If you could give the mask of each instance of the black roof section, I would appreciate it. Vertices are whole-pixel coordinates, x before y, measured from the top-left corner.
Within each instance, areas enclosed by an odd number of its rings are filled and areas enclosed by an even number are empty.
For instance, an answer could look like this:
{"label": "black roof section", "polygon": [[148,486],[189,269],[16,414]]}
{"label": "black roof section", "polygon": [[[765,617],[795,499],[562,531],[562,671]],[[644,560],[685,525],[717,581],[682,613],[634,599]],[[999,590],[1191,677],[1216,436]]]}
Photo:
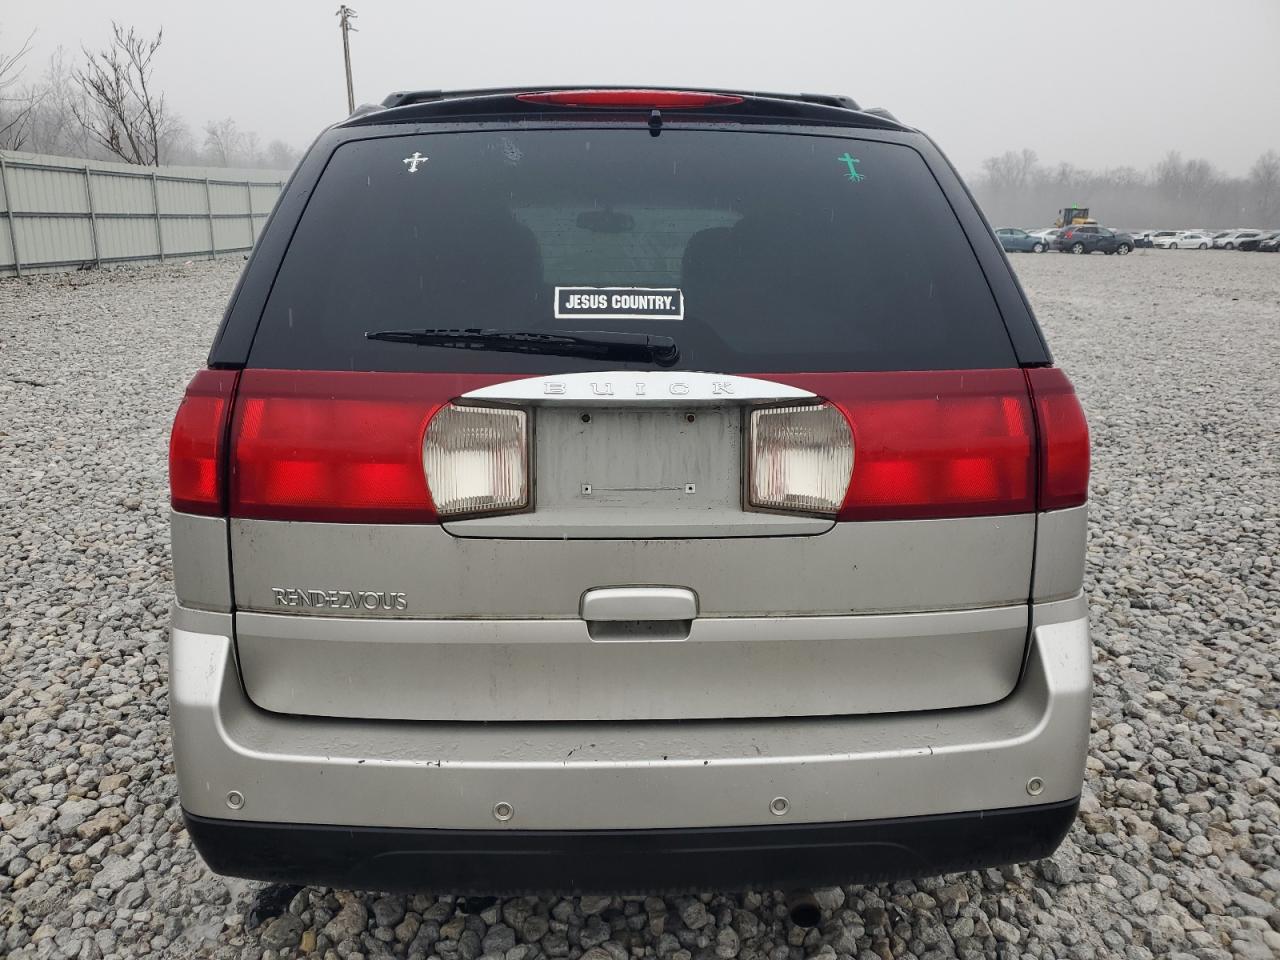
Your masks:
{"label": "black roof section", "polygon": [[655,90],[721,94],[742,97],[742,103],[670,110],[667,119],[686,115],[745,121],[777,121],[866,127],[893,130],[909,129],[883,108],[864,109],[849,96],[825,94],[793,94],[708,88],[638,85],[596,85],[583,84],[458,90],[430,90],[398,91],[387,96],[380,106],[365,105],[338,126],[359,126],[417,122],[430,120],[569,117],[587,114],[613,114],[634,112],[610,106],[586,107],[527,102],[517,99],[519,94],[585,90]]}

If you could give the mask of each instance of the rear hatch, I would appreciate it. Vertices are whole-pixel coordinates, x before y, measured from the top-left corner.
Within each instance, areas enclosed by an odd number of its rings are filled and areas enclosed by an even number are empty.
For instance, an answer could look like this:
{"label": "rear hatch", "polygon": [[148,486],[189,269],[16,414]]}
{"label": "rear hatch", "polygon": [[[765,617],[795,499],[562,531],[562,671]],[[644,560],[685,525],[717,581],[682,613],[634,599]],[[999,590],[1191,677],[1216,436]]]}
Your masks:
{"label": "rear hatch", "polygon": [[470,128],[355,140],[334,150],[286,250],[239,382],[229,428],[231,547],[239,663],[247,692],[263,709],[298,714],[428,720],[620,720],[796,716],[932,709],[995,702],[1015,686],[1025,645],[1035,525],[1036,425],[1023,372],[966,234],[919,152],[864,131],[757,129],[688,123],[651,132],[642,122]]}

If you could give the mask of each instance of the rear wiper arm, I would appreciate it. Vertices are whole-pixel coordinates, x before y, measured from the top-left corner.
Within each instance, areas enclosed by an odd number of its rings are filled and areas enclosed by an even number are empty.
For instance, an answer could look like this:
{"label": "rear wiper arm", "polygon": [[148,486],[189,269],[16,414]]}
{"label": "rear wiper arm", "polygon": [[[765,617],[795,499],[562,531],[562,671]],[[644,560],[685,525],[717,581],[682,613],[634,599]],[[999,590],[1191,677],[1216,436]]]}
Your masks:
{"label": "rear wiper arm", "polygon": [[365,339],[425,346],[604,359],[655,364],[669,368],[679,361],[680,353],[676,342],[672,337],[625,332],[589,331],[544,331],[483,328],[427,328],[414,330],[390,330],[366,332]]}

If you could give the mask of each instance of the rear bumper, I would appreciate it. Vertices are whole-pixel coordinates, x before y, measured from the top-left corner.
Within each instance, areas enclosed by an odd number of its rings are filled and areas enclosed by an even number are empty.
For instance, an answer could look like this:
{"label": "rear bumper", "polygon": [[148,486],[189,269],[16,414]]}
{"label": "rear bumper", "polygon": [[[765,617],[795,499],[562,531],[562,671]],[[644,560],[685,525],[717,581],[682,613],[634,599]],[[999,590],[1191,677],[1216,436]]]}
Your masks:
{"label": "rear bumper", "polygon": [[[931,712],[774,720],[588,723],[433,723],[302,718],[264,712],[246,697],[235,666],[231,616],[175,607],[171,640],[171,714],[180,791],[196,843],[216,871],[376,887],[396,886],[402,862],[416,887],[533,889],[609,887],[608,873],[590,874],[576,850],[592,848],[607,857],[652,856],[667,838],[677,845],[653,882],[636,880],[634,888],[687,888],[712,881],[702,870],[722,870],[732,883],[761,882],[806,882],[904,872],[933,872],[1044,855],[1056,846],[1080,789],[1089,730],[1091,663],[1086,601],[1076,598],[1033,606],[1028,662],[1012,695],[992,705]],[[434,875],[425,863],[454,848],[466,851]],[[754,874],[743,863],[759,855],[768,868]],[[495,819],[498,804],[510,804],[510,819]],[[786,797],[784,814],[771,813],[772,801]],[[343,848],[337,859],[311,851]]]}
{"label": "rear bumper", "polygon": [[613,831],[452,831],[251,823],[186,815],[187,828],[197,848],[213,871],[267,881],[305,883],[344,888],[505,895],[529,893],[677,892],[702,890],[789,889],[832,884],[877,882],[973,869],[1049,856],[1074,822],[1077,799],[1023,808],[831,824],[799,824],[700,829]]}

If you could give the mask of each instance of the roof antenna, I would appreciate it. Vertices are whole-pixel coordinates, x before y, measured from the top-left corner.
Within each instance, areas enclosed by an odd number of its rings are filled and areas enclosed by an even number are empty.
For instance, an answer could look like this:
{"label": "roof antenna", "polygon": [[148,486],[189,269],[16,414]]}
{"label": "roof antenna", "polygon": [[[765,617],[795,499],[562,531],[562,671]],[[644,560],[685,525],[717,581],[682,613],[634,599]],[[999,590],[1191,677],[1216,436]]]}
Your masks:
{"label": "roof antenna", "polygon": [[658,108],[652,109],[647,121],[651,136],[658,137],[661,131],[663,123],[662,116]]}

